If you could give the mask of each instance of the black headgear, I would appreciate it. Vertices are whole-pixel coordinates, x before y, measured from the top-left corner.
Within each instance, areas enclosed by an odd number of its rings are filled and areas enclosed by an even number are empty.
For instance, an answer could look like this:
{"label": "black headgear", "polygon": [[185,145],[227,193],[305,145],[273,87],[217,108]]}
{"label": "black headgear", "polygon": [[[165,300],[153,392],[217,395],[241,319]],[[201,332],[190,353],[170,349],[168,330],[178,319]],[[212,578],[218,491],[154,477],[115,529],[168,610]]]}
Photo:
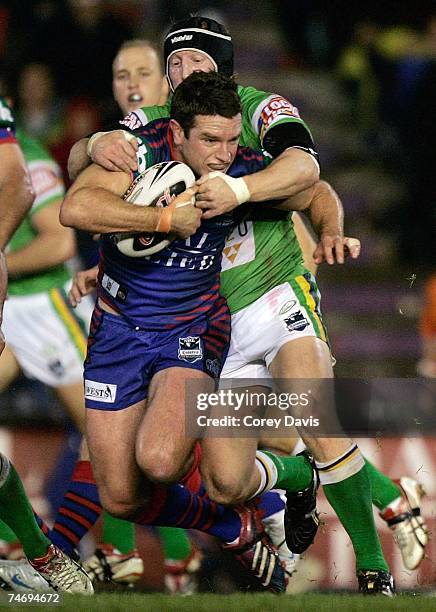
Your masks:
{"label": "black headgear", "polygon": [[171,89],[174,89],[169,78],[169,60],[173,53],[184,50],[197,50],[207,55],[213,63],[216,69],[219,73],[229,77],[233,76],[233,45],[231,37],[223,26],[214,20],[203,17],[193,17],[187,20],[180,21],[174,24],[166,36],[164,43],[164,52],[165,70]]}

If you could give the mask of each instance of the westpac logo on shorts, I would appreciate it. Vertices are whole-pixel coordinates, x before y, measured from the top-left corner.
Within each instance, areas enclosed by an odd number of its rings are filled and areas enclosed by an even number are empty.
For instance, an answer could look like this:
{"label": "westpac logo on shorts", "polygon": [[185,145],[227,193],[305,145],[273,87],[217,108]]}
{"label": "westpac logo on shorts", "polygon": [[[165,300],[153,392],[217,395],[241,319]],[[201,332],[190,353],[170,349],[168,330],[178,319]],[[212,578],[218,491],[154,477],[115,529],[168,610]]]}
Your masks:
{"label": "westpac logo on shorts", "polygon": [[102,383],[95,381],[85,379],[85,398],[106,403],[114,403],[116,398],[117,388],[117,384],[112,384]]}

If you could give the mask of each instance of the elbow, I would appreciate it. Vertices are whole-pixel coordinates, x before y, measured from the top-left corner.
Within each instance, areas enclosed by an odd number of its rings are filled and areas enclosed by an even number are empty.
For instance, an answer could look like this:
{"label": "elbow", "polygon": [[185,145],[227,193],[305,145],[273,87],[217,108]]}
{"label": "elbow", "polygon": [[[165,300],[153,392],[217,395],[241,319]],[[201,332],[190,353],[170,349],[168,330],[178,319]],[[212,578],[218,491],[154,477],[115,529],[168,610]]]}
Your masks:
{"label": "elbow", "polygon": [[301,174],[300,172],[301,179],[305,186],[305,188],[311,187],[313,185],[319,180],[320,175],[320,171],[318,163],[312,155],[308,154],[301,161]]}
{"label": "elbow", "polygon": [[70,211],[71,207],[71,197],[67,194],[64,199],[61,206],[60,210],[59,219],[62,226],[69,227],[73,227],[73,218]]}
{"label": "elbow", "polygon": [[80,213],[80,206],[78,200],[80,200],[80,196],[79,198],[76,191],[74,194],[67,193],[63,201],[61,206],[59,218],[61,225],[78,229],[82,229],[80,221],[81,216]]}

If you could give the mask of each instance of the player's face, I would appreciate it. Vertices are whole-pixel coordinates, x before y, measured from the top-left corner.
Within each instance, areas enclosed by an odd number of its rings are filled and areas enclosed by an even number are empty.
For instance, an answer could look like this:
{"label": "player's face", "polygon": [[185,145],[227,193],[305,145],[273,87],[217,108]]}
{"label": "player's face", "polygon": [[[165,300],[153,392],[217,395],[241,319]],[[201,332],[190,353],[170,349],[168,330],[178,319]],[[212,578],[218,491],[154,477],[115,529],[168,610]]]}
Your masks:
{"label": "player's face", "polygon": [[182,129],[175,121],[171,121],[175,147],[182,161],[191,167],[197,175],[201,176],[213,171],[227,172],[234,159],[236,154],[242,127],[242,119],[240,113],[232,118],[226,118],[218,115],[210,116],[200,115],[196,117],[194,125],[191,129],[187,138]]}
{"label": "player's face", "polygon": [[208,72],[213,71],[216,69],[210,58],[205,54],[200,51],[192,50],[185,50],[173,54],[169,59],[168,72],[170,80],[174,89],[186,78],[194,72]]}
{"label": "player's face", "polygon": [[138,46],[125,49],[119,52],[114,61],[113,68],[113,94],[116,101],[125,115],[131,111],[141,107],[164,103],[167,96],[167,86],[165,78],[162,74],[157,54],[153,49],[143,46]]}

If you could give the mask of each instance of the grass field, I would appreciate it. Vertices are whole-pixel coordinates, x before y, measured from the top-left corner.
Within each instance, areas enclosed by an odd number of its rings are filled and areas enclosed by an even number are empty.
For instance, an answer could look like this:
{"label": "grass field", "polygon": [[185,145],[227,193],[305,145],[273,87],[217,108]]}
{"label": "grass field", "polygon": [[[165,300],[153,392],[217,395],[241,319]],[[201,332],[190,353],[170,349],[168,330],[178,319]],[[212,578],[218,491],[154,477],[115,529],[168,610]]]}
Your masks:
{"label": "grass field", "polygon": [[9,604],[2,598],[0,608],[10,610],[21,610],[32,607],[47,610],[52,609],[58,611],[111,611],[128,612],[139,610],[154,612],[192,612],[265,612],[269,611],[280,612],[292,611],[299,612],[348,612],[409,611],[416,612],[436,610],[436,598],[419,595],[400,595],[393,599],[388,599],[381,596],[373,597],[363,597],[358,595],[312,594],[293,596],[277,596],[265,594],[221,595],[202,594],[189,597],[173,597],[157,594],[119,593],[100,593],[91,598],[75,596],[64,596],[62,604],[54,606],[23,604],[18,606]]}

